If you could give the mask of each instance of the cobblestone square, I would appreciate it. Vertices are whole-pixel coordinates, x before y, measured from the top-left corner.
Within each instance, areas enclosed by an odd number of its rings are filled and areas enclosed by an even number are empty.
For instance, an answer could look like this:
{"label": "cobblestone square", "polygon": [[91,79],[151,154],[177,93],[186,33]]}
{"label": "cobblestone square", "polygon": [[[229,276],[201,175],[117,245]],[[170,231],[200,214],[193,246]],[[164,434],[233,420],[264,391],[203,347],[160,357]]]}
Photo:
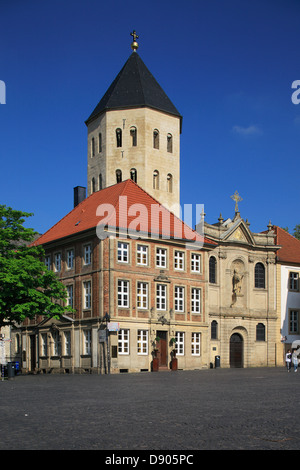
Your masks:
{"label": "cobblestone square", "polygon": [[289,372],[282,368],[226,369],[221,368],[205,370],[109,375],[22,375],[0,382],[1,398],[0,410],[1,416],[1,427],[0,450],[63,450],[150,451],[242,450],[298,450],[300,446],[300,420],[299,399],[300,373]]}

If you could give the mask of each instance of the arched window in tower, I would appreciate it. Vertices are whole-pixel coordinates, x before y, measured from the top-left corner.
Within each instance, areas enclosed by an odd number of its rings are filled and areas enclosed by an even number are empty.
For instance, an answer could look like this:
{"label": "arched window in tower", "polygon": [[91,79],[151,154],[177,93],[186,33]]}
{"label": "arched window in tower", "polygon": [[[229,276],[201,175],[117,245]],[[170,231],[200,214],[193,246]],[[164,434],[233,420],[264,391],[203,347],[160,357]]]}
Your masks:
{"label": "arched window in tower", "polygon": [[98,152],[101,153],[102,151],[102,133],[99,133],[98,138]]}
{"label": "arched window in tower", "polygon": [[95,178],[92,178],[91,185],[91,192],[94,193],[96,189],[95,186]]}
{"label": "arched window in tower", "polygon": [[117,128],[116,131],[116,141],[117,147],[122,147],[122,130],[119,128]]}
{"label": "arched window in tower", "polygon": [[116,169],[116,182],[118,183],[122,182],[122,171],[118,169],[117,171]]}
{"label": "arched window in tower", "polygon": [[132,126],[130,129],[131,146],[135,147],[136,145],[137,147],[137,131],[136,127]]}
{"label": "arched window in tower", "polygon": [[159,149],[159,132],[156,128],[153,132],[153,148],[158,149]]}
{"label": "arched window in tower", "polygon": [[255,266],[255,288],[265,288],[265,268],[263,264],[259,262]]}
{"label": "arched window in tower", "polygon": [[168,193],[172,193],[173,191],[173,178],[171,174],[169,173],[167,176],[167,191]]}
{"label": "arched window in tower", "polygon": [[131,180],[135,182],[136,184],[137,182],[137,170],[134,168],[133,167],[130,171],[130,176]]}
{"label": "arched window in tower", "polygon": [[173,141],[172,134],[169,133],[167,136],[167,152],[172,153],[173,151]]}
{"label": "arched window in tower", "polygon": [[216,281],[217,273],[217,262],[215,257],[213,256],[212,255],[209,259],[209,282],[214,284],[218,281]]}
{"label": "arched window in tower", "polygon": [[94,136],[91,140],[91,157],[94,157],[95,155],[95,143]]}
{"label": "arched window in tower", "polygon": [[99,190],[102,190],[103,188],[103,182],[102,175],[100,172],[99,177]]}
{"label": "arched window in tower", "polygon": [[156,169],[153,173],[153,189],[159,189],[159,173]]}

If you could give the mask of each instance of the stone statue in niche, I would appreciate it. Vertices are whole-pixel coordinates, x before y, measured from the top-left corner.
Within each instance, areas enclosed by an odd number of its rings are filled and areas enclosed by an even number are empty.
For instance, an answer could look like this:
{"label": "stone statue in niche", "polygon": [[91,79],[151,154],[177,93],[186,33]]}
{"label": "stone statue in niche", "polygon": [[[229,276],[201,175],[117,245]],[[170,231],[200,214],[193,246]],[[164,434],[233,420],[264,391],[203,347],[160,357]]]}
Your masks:
{"label": "stone statue in niche", "polygon": [[232,307],[236,304],[238,296],[241,295],[242,283],[243,278],[244,276],[235,268],[233,272],[232,281],[232,300],[231,307]]}

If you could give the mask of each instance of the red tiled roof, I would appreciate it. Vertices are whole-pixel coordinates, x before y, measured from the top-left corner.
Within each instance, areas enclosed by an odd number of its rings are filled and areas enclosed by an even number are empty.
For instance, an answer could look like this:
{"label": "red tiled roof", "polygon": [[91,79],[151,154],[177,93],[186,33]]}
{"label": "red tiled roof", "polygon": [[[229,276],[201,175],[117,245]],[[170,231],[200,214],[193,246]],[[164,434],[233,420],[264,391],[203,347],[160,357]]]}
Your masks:
{"label": "red tiled roof", "polygon": [[272,229],[274,230],[276,237],[276,244],[282,246],[277,252],[277,257],[278,261],[289,263],[300,264],[300,241],[291,235],[283,229],[277,226],[273,226]]}
{"label": "red tiled roof", "polygon": [[[89,229],[95,228],[103,221],[104,225],[110,225],[121,229],[134,230],[149,233],[154,236],[161,236],[167,238],[172,238],[195,241],[195,242],[215,245],[215,243],[208,239],[203,237],[192,229],[162,205],[138,185],[130,179],[96,192],[91,195],[83,201],[51,228],[37,239],[33,244],[40,245],[79,233]],[[159,209],[160,217],[156,216]],[[162,223],[165,219],[166,223]]]}

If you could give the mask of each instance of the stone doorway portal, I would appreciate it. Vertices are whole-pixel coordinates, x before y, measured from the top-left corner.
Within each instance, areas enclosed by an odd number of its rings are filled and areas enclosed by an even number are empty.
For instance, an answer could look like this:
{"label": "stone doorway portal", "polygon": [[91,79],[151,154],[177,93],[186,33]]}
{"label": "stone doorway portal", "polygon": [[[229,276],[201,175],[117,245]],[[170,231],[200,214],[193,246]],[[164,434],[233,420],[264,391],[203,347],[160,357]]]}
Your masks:
{"label": "stone doorway portal", "polygon": [[230,367],[233,368],[242,368],[243,366],[243,339],[241,335],[237,333],[234,333],[230,338]]}

